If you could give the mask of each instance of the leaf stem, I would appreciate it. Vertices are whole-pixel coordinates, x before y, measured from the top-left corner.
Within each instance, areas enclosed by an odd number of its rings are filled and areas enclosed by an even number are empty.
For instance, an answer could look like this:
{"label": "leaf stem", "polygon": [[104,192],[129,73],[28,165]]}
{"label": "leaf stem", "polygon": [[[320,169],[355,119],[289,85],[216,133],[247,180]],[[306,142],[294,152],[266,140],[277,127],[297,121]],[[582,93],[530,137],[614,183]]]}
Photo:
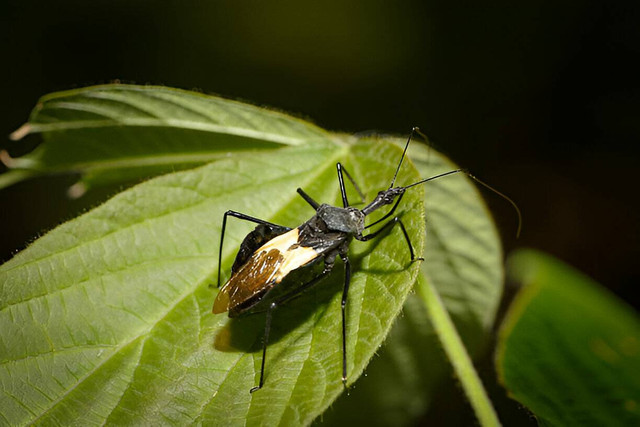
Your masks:
{"label": "leaf stem", "polygon": [[35,175],[32,171],[18,169],[14,170],[10,170],[1,174],[0,175],[0,190]]}
{"label": "leaf stem", "polygon": [[433,326],[446,354],[452,365],[456,374],[481,426],[501,426],[500,422],[487,394],[459,335],[436,289],[426,280],[418,280],[416,284],[417,291],[424,303]]}

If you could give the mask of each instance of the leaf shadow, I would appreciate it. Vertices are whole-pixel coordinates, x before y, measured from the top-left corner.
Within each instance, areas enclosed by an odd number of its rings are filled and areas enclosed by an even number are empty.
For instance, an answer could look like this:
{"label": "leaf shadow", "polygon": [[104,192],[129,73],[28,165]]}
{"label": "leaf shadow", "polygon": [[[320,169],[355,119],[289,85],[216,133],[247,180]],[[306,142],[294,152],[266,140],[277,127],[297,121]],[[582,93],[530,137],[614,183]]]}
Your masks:
{"label": "leaf shadow", "polygon": [[[363,267],[363,262],[364,258],[370,256],[377,248],[383,239],[393,238],[387,234],[383,234],[373,239],[364,249],[360,250],[356,256],[350,257],[353,272],[365,272],[373,274],[382,275],[398,273],[404,271],[412,265],[409,249],[405,246],[406,254],[406,263],[403,259],[403,267],[397,268],[392,268],[388,266],[382,268],[367,266],[369,267]],[[401,255],[405,257],[404,250]]]}
{"label": "leaf shadow", "polygon": [[[266,306],[270,301],[312,278],[321,269],[316,266],[301,271],[284,281],[280,290],[276,288],[258,304],[255,311],[229,320],[215,336],[213,345],[216,350],[226,352],[256,352],[261,351],[266,319]],[[279,342],[288,334],[310,319],[320,311],[324,311],[334,295],[342,290],[343,284],[343,269],[338,267],[325,279],[321,281],[315,286],[287,303],[277,308],[272,314],[272,321],[269,339],[269,345]],[[322,262],[317,264],[322,267]]]}
{"label": "leaf shadow", "polygon": [[[281,284],[270,293],[258,304],[254,312],[230,319],[215,336],[213,345],[216,350],[226,352],[248,352],[252,353],[261,351],[266,319],[266,307],[268,303],[278,296],[294,289],[319,274],[324,262],[318,262],[311,266],[295,271]],[[330,275],[315,286],[287,303],[277,308],[272,315],[272,323],[269,338],[269,345],[279,342],[287,335],[314,316],[320,317],[336,294],[341,294],[344,283],[344,268],[341,261],[338,262]],[[382,239],[390,238],[389,234],[385,233],[373,239],[362,249],[349,257],[353,272],[363,272],[380,275],[395,274],[403,271],[411,265],[408,248],[406,252],[407,261],[405,266],[400,268],[387,268],[363,267],[363,260],[377,250],[379,244]]]}

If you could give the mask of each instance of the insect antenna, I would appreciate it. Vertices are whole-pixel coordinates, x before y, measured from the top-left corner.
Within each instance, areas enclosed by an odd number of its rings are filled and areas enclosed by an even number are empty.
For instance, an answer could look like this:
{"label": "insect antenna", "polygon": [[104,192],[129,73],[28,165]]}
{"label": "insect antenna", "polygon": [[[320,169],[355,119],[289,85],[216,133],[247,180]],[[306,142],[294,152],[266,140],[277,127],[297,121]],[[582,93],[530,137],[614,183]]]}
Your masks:
{"label": "insect antenna", "polygon": [[430,177],[409,185],[401,188],[407,189],[430,181],[450,175],[458,173],[462,173],[479,184],[483,186],[504,199],[512,205],[515,210],[517,214],[518,220],[518,225],[516,235],[516,237],[519,237],[521,231],[522,225],[522,217],[521,212],[519,208],[515,202],[509,197],[476,177],[464,169],[457,169]]}
{"label": "insect antenna", "polygon": [[393,178],[389,187],[389,189],[393,188],[394,185],[401,166],[406,154],[409,144],[413,137],[415,133],[419,133],[420,132],[418,127],[413,127],[411,132],[405,145],[401,158],[394,174]]}
{"label": "insect antenna", "polygon": [[418,127],[413,127],[411,132],[406,143],[399,163],[397,167],[390,185],[389,189],[393,188],[400,169],[403,161],[406,156],[406,153],[409,145],[414,136],[417,134],[423,138],[424,140],[428,142],[428,137],[423,133],[422,133]]}

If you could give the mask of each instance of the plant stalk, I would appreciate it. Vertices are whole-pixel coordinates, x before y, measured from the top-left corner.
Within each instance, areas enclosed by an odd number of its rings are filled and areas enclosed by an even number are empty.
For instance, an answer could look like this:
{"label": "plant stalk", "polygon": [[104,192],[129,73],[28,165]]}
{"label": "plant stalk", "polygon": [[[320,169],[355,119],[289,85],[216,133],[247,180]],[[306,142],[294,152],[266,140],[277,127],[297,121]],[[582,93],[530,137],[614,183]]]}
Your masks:
{"label": "plant stalk", "polygon": [[496,412],[487,394],[459,335],[436,289],[426,280],[418,280],[416,284],[417,290],[424,303],[433,326],[447,356],[451,363],[456,374],[481,426],[485,427],[501,425]]}

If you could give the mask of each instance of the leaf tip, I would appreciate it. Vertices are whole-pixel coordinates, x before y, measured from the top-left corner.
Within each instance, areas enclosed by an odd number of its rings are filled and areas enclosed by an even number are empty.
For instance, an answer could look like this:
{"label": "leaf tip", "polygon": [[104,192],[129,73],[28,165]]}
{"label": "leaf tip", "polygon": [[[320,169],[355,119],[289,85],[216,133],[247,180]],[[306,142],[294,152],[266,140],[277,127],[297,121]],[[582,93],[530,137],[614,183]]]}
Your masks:
{"label": "leaf tip", "polygon": [[2,149],[4,150],[0,150],[0,162],[6,166],[7,168],[11,169],[16,167],[16,163],[15,159],[10,156],[8,152],[9,151]]}
{"label": "leaf tip", "polygon": [[9,135],[9,138],[13,141],[17,141],[23,138],[28,135],[32,131],[32,127],[29,123],[25,123],[16,130]]}

